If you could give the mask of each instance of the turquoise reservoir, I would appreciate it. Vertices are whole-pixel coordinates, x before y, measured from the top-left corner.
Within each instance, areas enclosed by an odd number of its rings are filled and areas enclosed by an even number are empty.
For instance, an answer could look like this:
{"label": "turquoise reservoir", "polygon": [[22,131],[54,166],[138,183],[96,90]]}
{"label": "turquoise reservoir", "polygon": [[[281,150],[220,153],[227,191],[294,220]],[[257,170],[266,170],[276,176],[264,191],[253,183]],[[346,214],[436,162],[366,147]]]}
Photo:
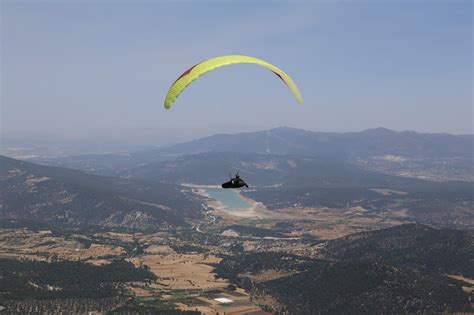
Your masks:
{"label": "turquoise reservoir", "polygon": [[239,196],[238,192],[229,189],[215,188],[205,188],[206,192],[208,193],[210,197],[222,203],[226,208],[236,210],[244,210],[248,209],[252,207],[252,205],[246,201],[246,200]]}

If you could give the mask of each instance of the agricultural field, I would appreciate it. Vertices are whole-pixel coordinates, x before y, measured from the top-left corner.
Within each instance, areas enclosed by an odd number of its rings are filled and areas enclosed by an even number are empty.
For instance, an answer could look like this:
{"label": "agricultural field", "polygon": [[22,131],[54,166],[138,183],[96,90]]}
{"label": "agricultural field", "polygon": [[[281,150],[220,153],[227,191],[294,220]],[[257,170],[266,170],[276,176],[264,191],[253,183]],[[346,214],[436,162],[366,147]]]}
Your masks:
{"label": "agricultural field", "polygon": [[93,243],[90,238],[79,234],[67,236],[61,235],[54,235],[50,230],[34,231],[27,229],[21,229],[15,230],[5,229],[0,231],[0,257],[33,260],[76,260],[96,262],[101,261],[110,263],[110,259],[116,257],[120,257],[126,253],[123,247],[109,244],[103,244]]}
{"label": "agricultural field", "polygon": [[[120,299],[120,308],[133,309],[141,305],[156,310],[180,309],[184,311],[198,311],[204,314],[242,314],[246,312],[263,313],[259,306],[254,304],[250,295],[240,288],[230,285],[229,280],[217,277],[213,269],[223,259],[218,256],[220,251],[218,247],[212,246],[204,254],[201,247],[178,236],[165,233],[156,233],[152,234],[103,232],[87,234],[53,232],[48,230],[37,231],[26,229],[0,229],[0,258],[20,259],[26,261],[56,262],[61,261],[78,261],[97,266],[106,266],[118,259],[130,262],[137,268],[144,269],[156,275],[156,280],[143,282],[137,281],[126,283],[125,288],[128,296],[133,298],[132,302]],[[16,309],[24,309],[31,306],[15,303]],[[227,298],[232,302],[222,303],[215,298]]]}

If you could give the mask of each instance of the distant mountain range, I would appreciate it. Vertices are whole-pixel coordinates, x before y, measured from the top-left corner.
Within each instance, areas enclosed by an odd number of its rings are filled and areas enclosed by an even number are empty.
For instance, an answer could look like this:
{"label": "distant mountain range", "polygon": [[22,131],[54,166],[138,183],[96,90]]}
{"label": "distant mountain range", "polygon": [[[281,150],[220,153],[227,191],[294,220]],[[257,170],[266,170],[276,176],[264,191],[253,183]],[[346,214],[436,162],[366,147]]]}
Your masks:
{"label": "distant mountain range", "polygon": [[[202,154],[232,152],[237,157],[245,155],[268,155],[270,159],[284,155],[301,158],[333,159],[356,164],[363,168],[389,174],[436,180],[457,180],[474,181],[474,135],[457,136],[446,134],[425,134],[407,131],[397,132],[382,128],[373,129],[351,133],[328,133],[314,132],[285,127],[279,127],[271,130],[247,133],[216,135],[184,143],[162,148],[144,150],[127,154],[93,154],[56,158],[32,159],[44,164],[74,168],[101,175],[123,176],[124,171],[148,165],[148,170],[154,163],[169,161],[188,156],[188,161],[195,157],[200,160]],[[225,169],[224,175],[233,169]],[[201,173],[199,177],[205,179],[205,174]]]}
{"label": "distant mountain range", "polygon": [[168,184],[135,181],[117,178],[92,175],[79,171],[55,167],[44,166],[0,156],[0,186],[1,190],[0,201],[0,219],[5,224],[17,222],[32,222],[36,224],[48,226],[63,226],[87,228],[98,226],[113,228],[165,229],[172,228],[187,227],[186,218],[197,218],[201,216],[202,205],[195,195],[180,186]]}
{"label": "distant mountain range", "polygon": [[342,158],[365,157],[384,155],[404,156],[410,158],[427,158],[431,157],[446,158],[451,157],[474,158],[474,135],[465,135],[459,136],[444,134],[419,133],[410,131],[398,132],[383,128],[369,129],[361,132],[343,133],[331,133],[315,132],[286,127],[280,127],[271,130],[255,132],[234,134],[219,134],[168,147],[145,152],[143,154],[172,155],[185,155],[208,152],[222,152],[226,151],[244,153],[305,155],[316,156],[336,156]]}

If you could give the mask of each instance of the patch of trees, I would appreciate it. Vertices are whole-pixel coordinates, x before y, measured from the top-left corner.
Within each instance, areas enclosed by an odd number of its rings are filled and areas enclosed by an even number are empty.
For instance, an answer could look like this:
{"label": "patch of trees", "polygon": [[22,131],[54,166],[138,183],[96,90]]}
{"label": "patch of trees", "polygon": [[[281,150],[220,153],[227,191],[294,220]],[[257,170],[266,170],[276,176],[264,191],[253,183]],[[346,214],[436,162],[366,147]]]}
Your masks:
{"label": "patch of trees", "polygon": [[140,281],[151,281],[156,279],[155,275],[145,268],[136,268],[132,263],[124,261],[115,261],[108,265],[98,266],[76,261],[45,262],[37,261],[21,261],[10,259],[0,259],[0,299],[24,299],[28,298],[37,299],[66,298],[86,298],[111,297],[121,294],[121,284],[125,282]]}
{"label": "patch of trees", "polygon": [[194,253],[204,253],[209,251],[205,248],[203,248],[198,246],[187,244],[183,244],[185,245],[170,245],[171,248],[176,252],[181,254]]}
{"label": "patch of trees", "polygon": [[167,315],[199,315],[202,313],[198,311],[185,311],[176,309],[173,303],[165,302],[161,300],[157,299],[150,299],[146,300],[138,299],[131,299],[126,304],[119,307],[114,310],[107,313],[107,315],[121,314],[140,315],[150,315],[154,314]]}
{"label": "patch of trees", "polygon": [[259,284],[256,289],[259,293],[269,294],[278,300],[283,307],[281,311],[291,314],[334,314],[417,313],[471,312],[472,308],[467,294],[457,284],[445,277],[420,273],[409,269],[399,268],[377,263],[367,262],[337,262],[322,267],[318,266],[304,272]]}
{"label": "patch of trees", "polygon": [[273,269],[271,270],[294,271],[299,271],[304,270],[316,262],[308,258],[281,252],[262,252],[251,253],[225,257],[216,267],[215,272],[220,277],[236,281],[240,273],[249,273],[256,274],[262,271]]}
{"label": "patch of trees", "polygon": [[468,277],[474,277],[474,232],[468,231],[445,229],[437,229],[418,224],[408,224],[386,229],[360,233],[329,242],[324,251],[327,258],[333,260],[367,260],[384,262],[394,266],[404,267],[432,272],[451,274],[462,274]]}
{"label": "patch of trees", "polygon": [[[226,278],[256,295],[270,296],[281,305],[277,312],[292,314],[350,314],[387,313],[448,313],[472,311],[469,294],[463,291],[461,282],[448,278],[446,274],[456,273],[472,277],[474,245],[472,232],[446,229],[437,229],[417,224],[409,224],[382,230],[355,234],[329,242],[321,254],[324,260],[314,260],[284,253],[265,252],[257,253],[248,253],[225,257],[215,268],[217,275]],[[289,275],[268,281],[255,282],[247,274],[257,274],[268,270],[290,271]]]}
{"label": "patch of trees", "polygon": [[235,225],[227,226],[222,230],[231,229],[235,231],[242,235],[246,236],[263,237],[284,237],[285,235],[277,231],[273,230],[255,227],[249,226],[241,225],[233,224]]}

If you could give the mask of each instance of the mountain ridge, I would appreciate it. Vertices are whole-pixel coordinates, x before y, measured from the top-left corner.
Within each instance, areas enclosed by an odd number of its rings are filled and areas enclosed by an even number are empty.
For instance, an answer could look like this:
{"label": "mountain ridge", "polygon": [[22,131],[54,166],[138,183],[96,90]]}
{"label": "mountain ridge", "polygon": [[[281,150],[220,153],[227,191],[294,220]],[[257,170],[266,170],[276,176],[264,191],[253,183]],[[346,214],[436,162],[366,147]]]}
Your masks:
{"label": "mountain ridge", "polygon": [[230,134],[222,133],[181,143],[166,147],[147,151],[166,155],[179,155],[221,151],[233,151],[241,153],[262,153],[285,154],[320,155],[342,155],[347,157],[358,156],[366,156],[389,154],[395,154],[410,157],[429,157],[434,155],[438,157],[450,157],[457,156],[473,158],[474,135],[454,135],[443,133],[420,133],[412,131],[395,131],[382,127],[370,129],[359,132],[336,133],[318,132],[282,126],[268,130]]}
{"label": "mountain ridge", "polygon": [[185,188],[177,185],[158,183],[148,183],[120,178],[99,176],[75,170],[41,165],[0,156],[0,185],[2,192],[0,196],[0,219],[7,220],[35,220],[43,223],[64,226],[99,226],[131,228],[154,228],[187,227],[186,218],[200,218],[201,204],[195,196],[185,192]]}
{"label": "mountain ridge", "polygon": [[283,155],[297,156],[301,158],[313,158],[334,159],[355,164],[370,171],[375,171],[391,175],[436,180],[451,180],[474,181],[474,135],[460,136],[438,133],[420,133],[409,131],[400,132],[380,127],[359,132],[339,133],[327,133],[310,131],[288,127],[278,127],[270,130],[232,134],[218,134],[170,146],[136,151],[125,154],[95,154],[75,155],[57,158],[32,158],[27,160],[43,164],[77,169],[100,175],[113,176],[122,176],[124,171],[158,162],[171,161],[184,156],[222,152],[233,152],[237,154]]}

